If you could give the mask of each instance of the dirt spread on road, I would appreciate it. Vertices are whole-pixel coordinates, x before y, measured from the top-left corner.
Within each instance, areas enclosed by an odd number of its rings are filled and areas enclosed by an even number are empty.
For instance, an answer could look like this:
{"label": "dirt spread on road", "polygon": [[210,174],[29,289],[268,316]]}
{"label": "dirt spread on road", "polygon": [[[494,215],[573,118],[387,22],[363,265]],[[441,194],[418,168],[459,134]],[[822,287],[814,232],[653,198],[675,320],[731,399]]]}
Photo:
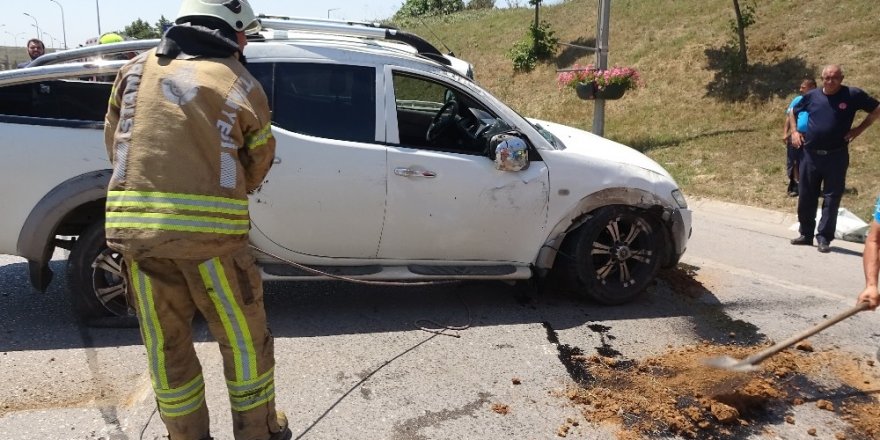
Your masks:
{"label": "dirt spread on road", "polygon": [[[744,343],[732,332],[729,341],[700,343],[691,346],[674,348],[659,356],[638,360],[626,359],[622,356],[585,355],[579,349],[567,347],[577,355],[569,356],[571,365],[566,366],[576,384],[561,393],[582,415],[587,423],[611,425],[617,432],[618,440],[632,440],[675,435],[688,438],[729,440],[743,438],[755,433],[773,432],[773,426],[783,423],[797,427],[807,436],[816,436],[820,421],[796,419],[794,409],[801,405],[813,405],[820,410],[830,411],[848,427],[834,434],[835,439],[880,439],[880,365],[871,357],[845,353],[836,348],[817,347],[806,341],[765,360],[758,371],[743,373],[713,368],[703,364],[707,359],[724,356],[741,359],[771,344]],[[695,277],[696,267],[679,267],[663,274],[663,281],[675,292],[696,299],[708,291]],[[567,419],[558,430],[558,437],[576,436],[578,419]]]}
{"label": "dirt spread on road", "polygon": [[[564,396],[577,407],[587,422],[619,425],[619,440],[650,438],[673,434],[688,438],[713,439],[741,438],[745,433],[759,431],[774,421],[768,414],[786,414],[787,423],[795,422],[789,410],[797,405],[815,405],[819,408],[834,412],[852,427],[852,432],[842,433],[847,438],[873,438],[880,435],[880,409],[876,397],[880,392],[880,370],[871,362],[833,351],[818,353],[790,350],[764,361],[759,372],[739,373],[704,366],[702,362],[711,357],[723,355],[742,358],[754,351],[754,347],[719,346],[706,343],[672,351],[660,356],[637,361],[625,361],[594,355],[580,359],[589,375],[588,381],[565,390]],[[822,384],[836,376],[837,387],[829,388],[812,379],[811,375],[822,376]],[[804,433],[810,431],[809,421],[802,421]]]}

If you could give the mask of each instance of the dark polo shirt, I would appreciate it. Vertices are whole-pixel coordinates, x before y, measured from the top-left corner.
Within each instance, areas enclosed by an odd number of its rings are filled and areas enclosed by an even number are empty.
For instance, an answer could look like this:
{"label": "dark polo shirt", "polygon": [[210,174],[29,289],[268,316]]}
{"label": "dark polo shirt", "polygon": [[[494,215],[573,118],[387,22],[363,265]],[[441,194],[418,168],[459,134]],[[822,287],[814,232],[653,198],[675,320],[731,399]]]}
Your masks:
{"label": "dark polo shirt", "polygon": [[869,113],[875,110],[880,102],[859,88],[842,86],[834,95],[825,95],[820,88],[814,89],[806,93],[798,104],[794,106],[792,111],[796,114],[803,111],[808,112],[809,116],[808,128],[805,137],[804,149],[813,150],[833,150],[847,147],[844,137],[851,128],[857,111],[862,110]]}

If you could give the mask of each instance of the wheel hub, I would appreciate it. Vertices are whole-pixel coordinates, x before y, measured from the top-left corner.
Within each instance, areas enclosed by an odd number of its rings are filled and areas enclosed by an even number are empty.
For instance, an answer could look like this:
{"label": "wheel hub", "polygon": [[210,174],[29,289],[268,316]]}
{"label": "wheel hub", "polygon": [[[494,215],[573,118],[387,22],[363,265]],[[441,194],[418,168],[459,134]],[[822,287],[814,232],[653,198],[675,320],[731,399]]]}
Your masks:
{"label": "wheel hub", "polygon": [[125,263],[120,253],[105,248],[96,258],[92,265],[92,272],[93,290],[99,303],[109,312],[117,316],[127,316],[131,311],[127,299],[127,282],[125,276]]}
{"label": "wheel hub", "polygon": [[631,250],[628,246],[618,243],[612,249],[611,253],[614,259],[619,262],[622,262],[630,258],[633,254]]}

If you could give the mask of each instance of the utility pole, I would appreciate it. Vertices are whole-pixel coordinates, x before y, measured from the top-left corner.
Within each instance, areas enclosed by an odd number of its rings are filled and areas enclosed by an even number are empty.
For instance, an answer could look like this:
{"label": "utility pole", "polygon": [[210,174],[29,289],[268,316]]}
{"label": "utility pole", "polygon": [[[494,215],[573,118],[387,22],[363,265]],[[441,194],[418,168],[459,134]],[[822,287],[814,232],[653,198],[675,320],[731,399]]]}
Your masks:
{"label": "utility pole", "polygon": [[[610,6],[611,0],[599,0],[597,37],[596,66],[597,70],[605,70],[608,66],[608,49],[610,17]],[[596,99],[594,105],[594,117],[592,133],[600,136],[604,136],[605,99]]]}
{"label": "utility pole", "polygon": [[[3,70],[7,70],[11,68],[9,58],[9,49],[10,48],[6,47],[4,49],[4,53],[5,61],[3,65]],[[0,24],[0,27],[5,28],[6,24]],[[12,34],[10,32],[4,29],[4,32],[8,34]]]}
{"label": "utility pole", "polygon": [[63,46],[65,50],[68,49],[66,37],[66,28],[64,10],[63,6],[56,0],[49,0],[52,2],[56,4],[60,7],[61,11],[62,20],[63,42]]}
{"label": "utility pole", "polygon": [[[53,49],[55,49],[54,41],[58,41],[57,39],[52,36],[53,35],[47,32],[43,31],[41,33],[41,38],[44,42],[44,46],[46,41],[48,41]],[[47,39],[44,37],[48,36],[49,38]]]}
{"label": "utility pole", "polygon": [[18,40],[18,35],[23,34],[21,33],[15,34],[11,32],[7,31],[4,30],[5,33],[10,35],[13,36],[14,42],[14,47],[18,47],[17,38]]}
{"label": "utility pole", "polygon": [[96,7],[97,19],[98,35],[99,39],[102,34],[101,30],[100,13],[99,2],[100,1],[96,0]]}

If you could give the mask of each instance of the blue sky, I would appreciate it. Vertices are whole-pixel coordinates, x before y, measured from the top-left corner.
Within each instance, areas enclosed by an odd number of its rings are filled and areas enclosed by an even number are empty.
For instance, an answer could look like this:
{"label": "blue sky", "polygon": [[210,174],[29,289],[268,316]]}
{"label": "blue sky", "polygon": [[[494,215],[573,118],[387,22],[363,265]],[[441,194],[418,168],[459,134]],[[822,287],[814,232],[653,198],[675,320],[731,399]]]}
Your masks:
{"label": "blue sky", "polygon": [[[23,46],[28,39],[37,36],[37,26],[47,47],[63,48],[65,33],[68,47],[73,48],[89,39],[99,35],[98,17],[100,17],[100,31],[104,33],[114,30],[120,30],[133,21],[139,18],[153,24],[163,15],[172,20],[176,16],[181,0],[114,0],[34,0],[22,1],[2,0],[5,5],[0,22],[0,44],[8,46]],[[256,12],[274,15],[326,18],[356,20],[367,20],[388,18],[403,5],[403,0],[332,0],[314,1],[250,0]],[[513,2],[505,0],[496,0],[496,5],[501,7]],[[527,4],[527,0],[520,0],[518,4]],[[62,26],[62,7],[65,20]]]}

